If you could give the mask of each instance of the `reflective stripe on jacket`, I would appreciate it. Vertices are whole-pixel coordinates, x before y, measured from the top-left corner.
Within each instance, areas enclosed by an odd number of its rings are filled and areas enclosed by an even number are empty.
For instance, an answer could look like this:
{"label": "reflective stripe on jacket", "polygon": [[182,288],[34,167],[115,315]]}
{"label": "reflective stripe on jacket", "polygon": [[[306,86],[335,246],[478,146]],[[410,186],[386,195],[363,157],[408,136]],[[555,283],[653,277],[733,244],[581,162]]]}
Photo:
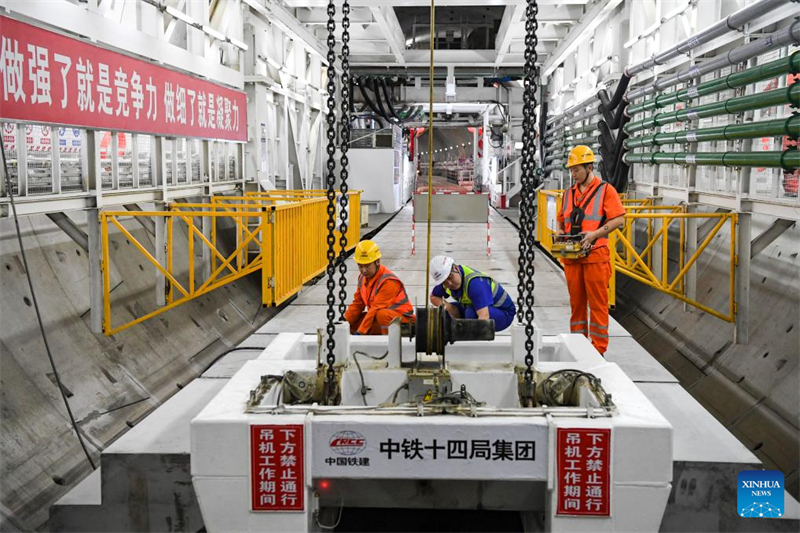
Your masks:
{"label": "reflective stripe on jacket", "polygon": [[372,285],[370,290],[370,283],[364,283],[364,277],[359,275],[357,289],[359,292],[362,300],[368,308],[372,309],[374,299],[380,288],[387,280],[395,280],[400,284],[401,288],[397,296],[392,304],[386,308],[397,311],[400,314],[407,318],[413,318],[413,308],[403,284],[397,276],[382,264],[375,276],[379,279]]}
{"label": "reflective stripe on jacket", "polygon": [[[492,307],[500,308],[505,304],[508,299],[508,294],[500,285],[494,281],[492,277],[479,271],[475,270],[463,265],[460,266],[464,274],[462,282],[463,288],[461,298],[457,301],[464,306],[472,306],[472,302],[468,295],[469,283],[476,278],[481,278],[488,279],[491,283],[491,288],[493,300]],[[450,297],[455,299],[450,290],[445,288],[445,293]],[[499,291],[502,291],[502,295],[498,296]]]}
{"label": "reflective stripe on jacket", "polygon": [[[585,215],[579,231],[583,232],[595,231],[599,229],[605,218],[605,213],[603,208],[606,189],[608,183],[602,180],[598,176],[599,184],[595,186],[601,188],[593,196],[588,205],[579,205],[584,211]],[[562,212],[564,219],[565,230],[567,234],[571,233],[572,226],[571,221],[571,217],[574,206],[574,199],[577,192],[577,184],[567,190],[562,206]],[[608,244],[608,237],[599,238],[594,241],[594,248],[599,248]],[[593,188],[589,188],[583,196],[584,199],[593,193]]]}

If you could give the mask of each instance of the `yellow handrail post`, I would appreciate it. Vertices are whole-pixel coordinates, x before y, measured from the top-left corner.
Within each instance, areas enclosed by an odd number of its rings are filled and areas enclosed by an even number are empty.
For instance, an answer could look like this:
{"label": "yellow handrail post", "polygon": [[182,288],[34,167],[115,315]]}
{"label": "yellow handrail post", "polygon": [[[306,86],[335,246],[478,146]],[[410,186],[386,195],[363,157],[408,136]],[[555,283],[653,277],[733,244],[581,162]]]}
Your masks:
{"label": "yellow handrail post", "polygon": [[[237,251],[239,250],[240,246],[239,246],[243,239],[243,225],[241,217],[234,217],[234,221],[236,225],[237,231],[237,239],[236,243],[237,245]],[[237,270],[241,270],[242,266],[241,259],[241,254],[237,252],[236,257],[236,266]]]}
{"label": "yellow handrail post", "polygon": [[106,335],[110,335],[111,325],[110,294],[110,272],[109,251],[108,226],[107,215],[100,213],[101,226],[102,250],[101,269],[103,273],[104,306],[103,313],[103,331]]}
{"label": "yellow handrail post", "polygon": [[[217,217],[211,217],[211,250],[217,250],[217,244],[216,240],[217,234],[216,228],[217,228]],[[213,272],[216,268],[216,255],[212,253],[211,258],[211,264],[210,271]],[[212,195],[211,199],[212,211],[217,211],[217,201]]]}
{"label": "yellow handrail post", "polygon": [[194,256],[194,220],[192,217],[187,223],[188,242],[189,278],[189,293],[193,295],[195,287]]}
{"label": "yellow handrail post", "polygon": [[[627,238],[626,240],[630,243],[632,243],[634,234],[633,231],[635,220],[632,219],[629,224],[627,228]],[[626,265],[629,269],[633,267],[633,259],[631,255],[630,256],[630,251],[626,249]]]}
{"label": "yellow handrail post", "polygon": [[[167,271],[173,276],[173,216],[167,216]],[[166,303],[172,303],[174,294],[173,293],[173,284],[168,282],[168,288],[166,296]]]}
{"label": "yellow handrail post", "polygon": [[[683,269],[685,258],[685,244],[686,238],[685,225],[686,219],[681,217],[680,222],[680,229],[679,252],[679,270]],[[680,286],[680,292],[685,295],[685,279],[681,279]]]}
{"label": "yellow handrail post", "polygon": [[616,302],[616,275],[617,247],[617,239],[616,234],[618,230],[614,230],[609,236],[610,266],[611,273],[610,276],[608,290],[608,303],[610,309],[614,309]]}
{"label": "yellow handrail post", "polygon": [[668,217],[664,217],[662,220],[662,226],[663,230],[662,237],[662,255],[661,259],[662,267],[662,271],[661,276],[662,280],[662,284],[666,285],[668,282],[668,257],[669,235],[669,227],[672,219]]}

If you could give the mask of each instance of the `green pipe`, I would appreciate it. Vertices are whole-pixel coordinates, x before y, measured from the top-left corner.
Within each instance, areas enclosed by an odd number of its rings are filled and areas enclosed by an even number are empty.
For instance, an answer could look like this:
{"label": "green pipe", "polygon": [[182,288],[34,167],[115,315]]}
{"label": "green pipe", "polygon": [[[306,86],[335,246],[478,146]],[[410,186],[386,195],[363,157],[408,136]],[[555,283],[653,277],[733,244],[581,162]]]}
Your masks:
{"label": "green pipe", "polygon": [[746,124],[740,124],[670,133],[663,133],[627,139],[624,143],[626,149],[630,149],[647,146],[692,142],[698,142],[784,136],[795,138],[800,137],[800,114],[786,118]]}
{"label": "green pipe", "polygon": [[712,153],[708,152],[694,153],[679,152],[675,153],[666,152],[640,153],[629,153],[624,156],[626,163],[671,164],[679,164],[703,166],[750,167],[780,168],[791,170],[800,168],[800,151],[792,149],[783,151],[735,152],[728,152]]}
{"label": "green pipe", "polygon": [[639,104],[628,107],[627,112],[630,116],[646,111],[660,108],[680,102],[686,102],[694,98],[744,86],[753,83],[785,74],[797,74],[800,70],[800,53],[795,52],[789,56],[749,69],[719,78],[685,89],[662,94],[652,99],[647,100]]}
{"label": "green pipe", "polygon": [[800,83],[795,83],[788,87],[751,95],[742,96],[722,102],[718,102],[665,113],[660,113],[640,121],[630,123],[625,126],[625,131],[630,134],[644,129],[656,127],[677,122],[682,122],[725,114],[729,114],[781,105],[790,104],[795,107],[800,106]]}

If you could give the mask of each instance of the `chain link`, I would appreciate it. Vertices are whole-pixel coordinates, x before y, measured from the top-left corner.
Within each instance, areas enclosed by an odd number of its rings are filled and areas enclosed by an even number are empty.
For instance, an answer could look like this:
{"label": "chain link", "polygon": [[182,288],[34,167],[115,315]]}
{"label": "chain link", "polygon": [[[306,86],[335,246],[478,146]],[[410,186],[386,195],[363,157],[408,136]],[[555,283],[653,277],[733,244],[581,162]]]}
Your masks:
{"label": "chain link", "polygon": [[526,21],[523,109],[523,143],[520,209],[520,223],[518,305],[518,321],[525,326],[525,381],[530,384],[533,378],[534,316],[534,266],[535,254],[534,231],[535,218],[536,152],[534,126],[536,122],[537,91],[539,74],[537,46],[538,42],[538,7],[537,0],[527,0]]}
{"label": "chain link", "polygon": [[342,38],[341,61],[342,68],[341,81],[340,149],[341,153],[340,163],[341,167],[340,194],[340,234],[339,269],[340,273],[339,284],[339,308],[340,320],[344,320],[344,316],[347,308],[346,274],[347,270],[346,259],[348,220],[348,170],[349,166],[348,153],[350,138],[350,96],[351,84],[349,60],[350,51],[349,46],[350,35],[349,31],[350,23],[349,19],[350,9],[349,0],[344,0],[342,4]]}
{"label": "chain link", "polygon": [[327,278],[327,324],[326,329],[327,367],[326,378],[328,390],[335,390],[335,356],[334,352],[335,346],[334,334],[335,330],[335,299],[334,295],[335,283],[334,279],[336,255],[335,248],[336,206],[335,176],[336,164],[335,158],[336,148],[336,127],[335,104],[336,95],[335,48],[335,18],[336,10],[334,0],[329,0],[327,6],[327,44],[328,48],[327,55],[328,66],[327,73],[327,112],[326,119],[327,127],[326,196],[328,201],[327,208],[327,246],[327,258],[328,262],[326,270]]}

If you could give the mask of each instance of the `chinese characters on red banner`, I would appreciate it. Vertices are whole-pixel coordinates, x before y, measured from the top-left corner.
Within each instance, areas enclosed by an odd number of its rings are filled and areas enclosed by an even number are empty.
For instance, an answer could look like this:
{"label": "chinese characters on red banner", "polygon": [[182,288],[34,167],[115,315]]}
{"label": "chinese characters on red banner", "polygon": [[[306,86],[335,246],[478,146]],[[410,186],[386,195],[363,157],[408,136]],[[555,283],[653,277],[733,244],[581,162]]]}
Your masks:
{"label": "chinese characters on red banner", "polygon": [[5,17],[0,17],[0,80],[2,87],[0,98],[0,118],[111,130],[119,130],[164,135],[246,141],[246,95],[242,92],[233,90],[45,30]]}
{"label": "chinese characters on red banner", "polygon": [[557,428],[557,439],[558,505],[557,515],[598,516],[610,516],[610,449],[611,429],[593,429],[583,428],[579,429]]}
{"label": "chinese characters on red banner", "polygon": [[252,510],[257,511],[302,511],[304,507],[304,438],[302,425],[252,425],[251,430],[251,466]]}

